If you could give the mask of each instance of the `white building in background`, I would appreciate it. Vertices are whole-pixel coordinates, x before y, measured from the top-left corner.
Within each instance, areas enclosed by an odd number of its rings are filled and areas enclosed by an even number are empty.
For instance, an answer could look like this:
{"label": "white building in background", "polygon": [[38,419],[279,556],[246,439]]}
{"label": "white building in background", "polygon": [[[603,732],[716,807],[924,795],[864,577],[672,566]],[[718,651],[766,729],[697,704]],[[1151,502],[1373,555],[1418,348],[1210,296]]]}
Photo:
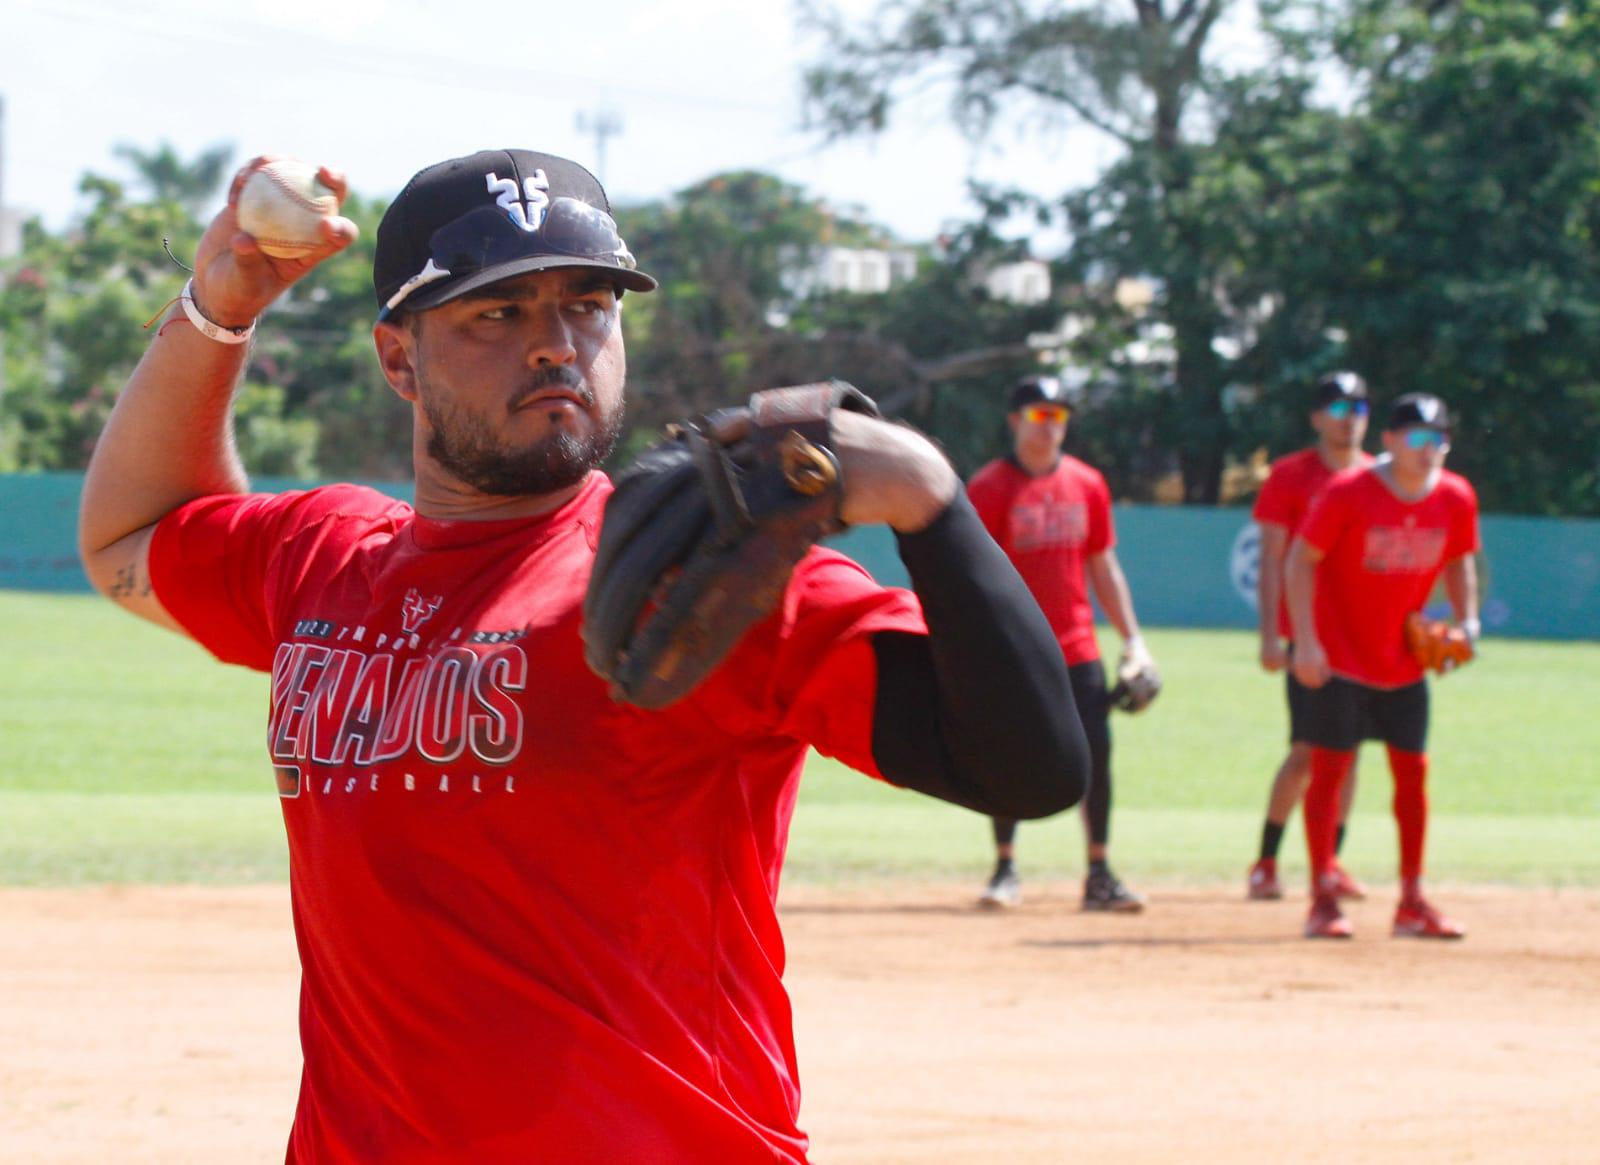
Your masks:
{"label": "white building in background", "polygon": [[983,285],[993,299],[1024,306],[1043,302],[1049,299],[1051,291],[1049,266],[1041,260],[1029,259],[1000,265],[990,270],[983,278]]}
{"label": "white building in background", "polygon": [[884,294],[896,285],[909,281],[916,275],[917,257],[914,251],[899,249],[856,248],[831,246],[823,248],[815,268],[803,278],[811,288],[821,287],[831,291],[858,294]]}
{"label": "white building in background", "polygon": [[[800,296],[821,290],[854,294],[883,294],[915,277],[918,266],[918,252],[905,248],[886,248],[825,246],[818,249],[811,264],[793,268],[789,278],[791,289]],[[993,299],[1021,305],[1045,302],[1051,295],[1051,279],[1048,263],[1030,259],[995,266],[979,277],[979,281]]]}
{"label": "white building in background", "polygon": [[20,253],[24,215],[18,210],[0,205],[0,260],[4,260]]}
{"label": "white building in background", "polygon": [[6,111],[4,96],[0,94],[0,261],[15,255],[21,250],[21,234],[23,219],[22,212],[6,207],[4,195],[4,179],[6,171],[5,139]]}

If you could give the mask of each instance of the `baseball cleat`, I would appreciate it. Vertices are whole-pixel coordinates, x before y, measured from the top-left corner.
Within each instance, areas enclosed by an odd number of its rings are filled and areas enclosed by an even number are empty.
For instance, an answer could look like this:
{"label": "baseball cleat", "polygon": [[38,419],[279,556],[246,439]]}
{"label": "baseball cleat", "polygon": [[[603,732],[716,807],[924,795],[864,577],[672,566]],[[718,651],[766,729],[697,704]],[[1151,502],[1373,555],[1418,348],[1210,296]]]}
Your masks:
{"label": "baseball cleat", "polygon": [[1145,903],[1144,897],[1129,890],[1107,869],[1102,872],[1092,872],[1085,881],[1082,905],[1082,910],[1123,913],[1136,913],[1143,910]]}
{"label": "baseball cleat", "polygon": [[1353,937],[1353,924],[1343,913],[1336,898],[1330,894],[1319,894],[1314,899],[1304,927],[1305,938],[1316,938],[1347,939]]}
{"label": "baseball cleat", "polygon": [[1283,896],[1283,890],[1278,878],[1275,859],[1262,858],[1249,870],[1247,896],[1251,900],[1280,900]]}
{"label": "baseball cleat", "polygon": [[1334,896],[1339,899],[1359,901],[1365,899],[1367,893],[1365,887],[1345,870],[1342,866],[1335,864],[1332,870]]}
{"label": "baseball cleat", "polygon": [[999,910],[1018,906],[1021,902],[1020,880],[1013,871],[997,872],[991,879],[977,902],[981,908]]}
{"label": "baseball cleat", "polygon": [[1396,937],[1407,937],[1449,939],[1459,939],[1464,937],[1466,932],[1462,926],[1444,916],[1434,907],[1422,898],[1398,905],[1391,934]]}

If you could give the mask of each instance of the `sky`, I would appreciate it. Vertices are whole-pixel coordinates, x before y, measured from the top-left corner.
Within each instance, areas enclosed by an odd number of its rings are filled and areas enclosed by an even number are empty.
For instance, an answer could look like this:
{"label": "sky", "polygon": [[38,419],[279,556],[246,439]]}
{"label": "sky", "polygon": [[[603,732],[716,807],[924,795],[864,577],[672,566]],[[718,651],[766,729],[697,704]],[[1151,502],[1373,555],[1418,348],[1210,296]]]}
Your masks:
{"label": "sky", "polygon": [[[86,170],[126,179],[132,172],[113,152],[119,143],[151,151],[168,142],[185,158],[218,144],[232,144],[237,164],[260,152],[288,155],[344,169],[354,191],[388,199],[423,165],[483,148],[519,146],[565,155],[598,170],[614,204],[659,199],[720,171],[749,168],[772,172],[841,210],[855,209],[908,243],[932,239],[946,223],[974,217],[966,180],[975,177],[1051,195],[1088,181],[1114,155],[1111,143],[1090,131],[1041,133],[1038,127],[1003,127],[983,147],[970,144],[949,127],[942,95],[911,108],[882,138],[829,145],[801,127],[800,74],[820,48],[800,38],[789,0],[533,0],[488,5],[406,0],[0,0],[0,96],[5,102],[0,200],[59,229],[83,206],[75,188]],[[621,124],[600,154],[592,125],[606,115]],[[860,17],[873,9],[872,0],[841,0],[844,12]],[[1046,255],[1053,244],[1041,235],[1035,249]]]}

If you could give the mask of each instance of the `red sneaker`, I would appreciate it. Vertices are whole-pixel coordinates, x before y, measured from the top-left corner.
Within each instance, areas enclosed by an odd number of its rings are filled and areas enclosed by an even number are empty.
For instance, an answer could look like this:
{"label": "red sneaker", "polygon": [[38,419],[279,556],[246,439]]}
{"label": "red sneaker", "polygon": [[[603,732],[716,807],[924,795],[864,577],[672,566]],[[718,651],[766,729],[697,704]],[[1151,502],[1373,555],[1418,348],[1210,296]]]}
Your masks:
{"label": "red sneaker", "polygon": [[1402,901],[1396,912],[1392,932],[1395,937],[1407,937],[1449,939],[1462,939],[1466,932],[1462,926],[1440,914],[1438,910],[1425,900],[1419,898],[1411,901]]}
{"label": "red sneaker", "polygon": [[1283,891],[1277,873],[1275,860],[1270,858],[1262,858],[1249,870],[1247,889],[1248,900],[1277,900],[1283,898]]}
{"label": "red sneaker", "polygon": [[1336,898],[1343,900],[1365,900],[1367,893],[1366,888],[1341,866],[1335,863],[1332,872],[1334,880],[1333,893]]}
{"label": "red sneaker", "polygon": [[1305,924],[1304,933],[1306,938],[1323,938],[1346,939],[1353,937],[1353,925],[1342,912],[1335,897],[1329,894],[1318,894],[1314,899]]}

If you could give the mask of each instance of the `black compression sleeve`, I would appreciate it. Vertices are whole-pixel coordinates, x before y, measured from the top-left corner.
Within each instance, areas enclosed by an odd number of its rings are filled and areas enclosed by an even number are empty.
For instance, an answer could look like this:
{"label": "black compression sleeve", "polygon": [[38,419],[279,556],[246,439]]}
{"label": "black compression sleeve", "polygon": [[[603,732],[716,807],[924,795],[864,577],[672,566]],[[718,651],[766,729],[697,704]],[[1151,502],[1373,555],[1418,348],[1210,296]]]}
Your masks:
{"label": "black compression sleeve", "polygon": [[1048,816],[1077,803],[1085,790],[1090,760],[1063,656],[1044,616],[1010,561],[988,534],[963,490],[925,531],[897,536],[900,553],[923,607],[929,636],[884,632],[873,637],[878,670],[872,751],[880,772],[891,782],[997,817],[1030,818]]}

